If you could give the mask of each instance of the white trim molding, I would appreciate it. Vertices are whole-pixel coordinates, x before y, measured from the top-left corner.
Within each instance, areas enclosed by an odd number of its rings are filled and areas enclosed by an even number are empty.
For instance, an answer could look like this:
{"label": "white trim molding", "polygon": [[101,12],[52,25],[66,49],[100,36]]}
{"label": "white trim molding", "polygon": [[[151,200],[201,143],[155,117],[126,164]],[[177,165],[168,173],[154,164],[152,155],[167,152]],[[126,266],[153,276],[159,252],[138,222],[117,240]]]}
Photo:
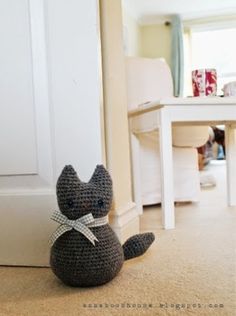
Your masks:
{"label": "white trim molding", "polygon": [[136,204],[132,202],[129,202],[123,207],[119,209],[113,210],[109,216],[109,222],[111,226],[117,235],[120,241],[123,242],[129,237],[135,234],[139,231],[139,215],[137,211]]}
{"label": "white trim molding", "polygon": [[187,19],[183,21],[184,27],[186,29],[191,29],[191,31],[204,31],[221,29],[228,28],[236,28],[236,14],[227,14],[229,15],[224,15],[216,16],[206,17],[191,19]]}

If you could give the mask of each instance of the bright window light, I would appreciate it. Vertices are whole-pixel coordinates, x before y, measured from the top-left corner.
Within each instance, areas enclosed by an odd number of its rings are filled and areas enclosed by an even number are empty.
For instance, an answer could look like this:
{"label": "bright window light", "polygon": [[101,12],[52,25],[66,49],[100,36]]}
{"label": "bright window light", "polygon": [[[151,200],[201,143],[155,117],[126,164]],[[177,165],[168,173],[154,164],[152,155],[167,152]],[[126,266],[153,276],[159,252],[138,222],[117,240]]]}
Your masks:
{"label": "bright window light", "polygon": [[[236,81],[236,28],[232,28],[230,29],[226,28],[222,29],[210,30],[202,31],[192,30],[190,38],[190,47],[187,49],[190,49],[189,55],[188,68],[188,72],[191,72],[191,70],[205,68],[215,68],[217,71],[218,81],[217,79],[218,87],[217,95],[223,95],[222,89],[225,84],[232,81]],[[189,86],[189,82],[185,85]]]}

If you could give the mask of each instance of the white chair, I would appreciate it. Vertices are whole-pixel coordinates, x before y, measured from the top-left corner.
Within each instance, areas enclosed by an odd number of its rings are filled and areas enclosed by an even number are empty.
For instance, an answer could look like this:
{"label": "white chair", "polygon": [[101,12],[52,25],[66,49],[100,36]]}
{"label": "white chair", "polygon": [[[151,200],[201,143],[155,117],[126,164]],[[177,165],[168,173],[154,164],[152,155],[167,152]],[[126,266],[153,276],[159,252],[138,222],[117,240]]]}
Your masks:
{"label": "white chair", "polygon": [[[190,201],[194,202],[199,200],[200,187],[197,148],[205,144],[209,136],[207,126],[179,126],[172,128],[173,148],[174,174],[174,193],[175,201]],[[168,64],[162,59],[154,59],[134,57],[126,57],[127,94],[128,100],[128,111],[136,108],[140,105],[149,101],[154,101],[164,97],[173,97],[173,86],[171,73]],[[145,133],[137,132],[140,143],[141,186],[142,198],[142,204],[145,205],[160,203],[161,199],[160,177],[157,176],[160,174],[160,166],[158,138],[158,131]]]}

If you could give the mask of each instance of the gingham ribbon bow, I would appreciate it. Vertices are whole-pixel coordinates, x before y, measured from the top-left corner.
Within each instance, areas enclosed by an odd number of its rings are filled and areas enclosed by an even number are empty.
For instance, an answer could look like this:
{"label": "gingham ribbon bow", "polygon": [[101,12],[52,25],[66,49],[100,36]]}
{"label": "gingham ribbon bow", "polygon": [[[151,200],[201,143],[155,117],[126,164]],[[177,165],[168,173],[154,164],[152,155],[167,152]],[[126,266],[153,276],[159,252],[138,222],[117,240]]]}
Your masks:
{"label": "gingham ribbon bow", "polygon": [[50,245],[52,246],[57,239],[64,233],[73,229],[81,233],[95,246],[95,241],[99,241],[89,228],[90,227],[95,227],[104,225],[108,223],[108,216],[106,216],[99,218],[94,218],[92,214],[92,213],[87,214],[81,217],[76,220],[71,220],[69,219],[59,211],[55,211],[52,216],[51,219],[61,224],[52,235],[49,241]]}

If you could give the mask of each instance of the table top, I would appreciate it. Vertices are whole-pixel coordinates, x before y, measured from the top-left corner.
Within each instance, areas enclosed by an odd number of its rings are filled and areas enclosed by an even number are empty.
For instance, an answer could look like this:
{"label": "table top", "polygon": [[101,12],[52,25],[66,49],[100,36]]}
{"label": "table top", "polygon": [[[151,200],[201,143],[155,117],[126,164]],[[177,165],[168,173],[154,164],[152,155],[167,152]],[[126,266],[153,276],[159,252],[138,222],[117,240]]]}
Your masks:
{"label": "table top", "polygon": [[169,97],[167,98],[163,98],[158,100],[147,102],[143,104],[141,104],[135,109],[128,112],[129,117],[135,116],[144,113],[159,109],[163,107],[176,106],[189,106],[187,107],[199,105],[201,106],[204,105],[220,106],[225,105],[229,105],[236,106],[236,97],[188,97],[184,98],[176,97]]}

